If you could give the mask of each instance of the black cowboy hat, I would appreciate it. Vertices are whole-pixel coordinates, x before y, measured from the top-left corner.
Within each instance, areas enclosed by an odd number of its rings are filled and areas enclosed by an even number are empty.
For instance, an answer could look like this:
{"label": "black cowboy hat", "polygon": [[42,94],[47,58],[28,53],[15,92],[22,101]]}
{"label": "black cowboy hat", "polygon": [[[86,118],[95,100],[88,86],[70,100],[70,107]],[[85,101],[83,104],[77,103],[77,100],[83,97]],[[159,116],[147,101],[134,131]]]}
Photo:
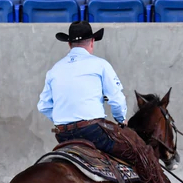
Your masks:
{"label": "black cowboy hat", "polygon": [[76,21],[72,23],[69,28],[69,35],[68,35],[64,33],[60,32],[56,34],[56,38],[61,41],[66,42],[76,42],[82,40],[88,39],[90,38],[94,38],[96,42],[102,39],[104,31],[104,28],[101,29],[94,33],[92,31],[91,25],[86,21]]}

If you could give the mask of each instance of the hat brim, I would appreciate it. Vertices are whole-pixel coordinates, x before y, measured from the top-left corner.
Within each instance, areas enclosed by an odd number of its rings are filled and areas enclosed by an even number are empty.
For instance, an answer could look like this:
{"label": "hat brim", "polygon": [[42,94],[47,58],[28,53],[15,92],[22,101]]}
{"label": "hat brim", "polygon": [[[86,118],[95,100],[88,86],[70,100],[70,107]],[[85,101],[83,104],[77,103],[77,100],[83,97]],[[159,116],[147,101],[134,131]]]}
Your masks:
{"label": "hat brim", "polygon": [[[87,37],[82,37],[84,38],[79,40],[83,40],[88,39],[90,38],[94,38],[96,42],[97,41],[98,41],[102,39],[103,37],[104,32],[104,28],[102,28],[93,34]],[[69,40],[69,35],[68,35],[64,33],[60,32],[55,35],[56,39],[60,40],[58,41],[67,42],[76,42],[76,40],[72,41]]]}

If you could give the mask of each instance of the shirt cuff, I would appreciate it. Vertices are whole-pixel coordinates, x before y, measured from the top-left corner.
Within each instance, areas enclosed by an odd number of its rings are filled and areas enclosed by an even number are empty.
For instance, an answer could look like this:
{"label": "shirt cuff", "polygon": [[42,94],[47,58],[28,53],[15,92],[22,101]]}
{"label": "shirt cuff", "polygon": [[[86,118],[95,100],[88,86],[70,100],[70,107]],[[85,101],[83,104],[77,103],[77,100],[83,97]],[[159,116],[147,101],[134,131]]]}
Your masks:
{"label": "shirt cuff", "polygon": [[121,117],[118,117],[114,118],[116,122],[121,123],[123,123],[125,119],[122,115]]}

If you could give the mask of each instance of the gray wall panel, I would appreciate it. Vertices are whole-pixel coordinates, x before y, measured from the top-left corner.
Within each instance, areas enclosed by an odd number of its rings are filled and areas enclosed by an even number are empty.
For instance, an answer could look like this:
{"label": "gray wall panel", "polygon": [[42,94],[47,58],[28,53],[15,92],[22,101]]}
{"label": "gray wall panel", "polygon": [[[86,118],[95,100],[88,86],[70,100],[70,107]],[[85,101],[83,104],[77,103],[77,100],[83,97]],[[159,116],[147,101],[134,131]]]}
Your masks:
{"label": "gray wall panel", "polygon": [[[52,123],[46,119],[43,115],[38,112],[36,107],[40,93],[43,87],[46,71],[69,51],[67,43],[58,42],[55,38],[55,34],[59,31],[67,32],[68,24],[0,24],[0,152],[1,156],[0,163],[0,183],[8,183],[14,175],[23,170],[34,163],[40,156],[49,151],[57,144],[53,134],[50,131]],[[128,118],[133,115],[136,103],[135,99],[134,90],[144,94],[151,93],[156,93],[163,97],[170,87],[173,87],[170,100],[169,111],[175,120],[178,128],[183,131],[183,122],[182,124],[183,115],[182,110],[183,96],[183,51],[183,24],[177,24],[92,24],[94,31],[102,27],[105,27],[104,39],[100,42],[96,42],[94,52],[97,56],[102,57],[109,61],[113,66],[122,82],[124,87],[124,92],[127,98],[128,108]],[[178,136],[178,150],[183,157],[183,137]],[[179,169],[174,172],[183,179],[181,164]],[[110,112],[110,108],[106,106],[108,118],[112,119]],[[173,183],[177,181],[170,176]]]}

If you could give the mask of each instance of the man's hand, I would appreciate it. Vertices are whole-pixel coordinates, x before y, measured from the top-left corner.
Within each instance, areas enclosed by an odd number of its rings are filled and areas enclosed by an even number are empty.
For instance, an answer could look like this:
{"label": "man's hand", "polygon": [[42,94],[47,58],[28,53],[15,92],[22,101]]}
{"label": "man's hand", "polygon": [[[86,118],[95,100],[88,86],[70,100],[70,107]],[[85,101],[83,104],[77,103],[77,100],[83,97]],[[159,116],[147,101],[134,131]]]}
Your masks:
{"label": "man's hand", "polygon": [[123,128],[128,125],[128,121],[126,120],[125,119],[122,123],[118,123],[118,127],[119,125],[122,129]]}
{"label": "man's hand", "polygon": [[125,126],[128,126],[128,120],[124,120],[123,123]]}

